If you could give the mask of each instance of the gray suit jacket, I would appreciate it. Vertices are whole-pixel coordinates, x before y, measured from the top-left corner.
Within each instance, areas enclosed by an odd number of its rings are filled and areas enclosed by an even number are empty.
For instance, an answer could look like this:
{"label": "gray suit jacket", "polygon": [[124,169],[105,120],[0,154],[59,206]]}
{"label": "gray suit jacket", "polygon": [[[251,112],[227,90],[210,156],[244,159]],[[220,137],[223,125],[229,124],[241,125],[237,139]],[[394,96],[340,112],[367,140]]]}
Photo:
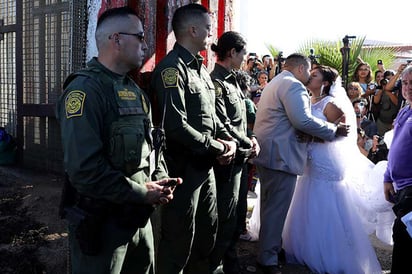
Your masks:
{"label": "gray suit jacket", "polygon": [[298,80],[294,76],[291,72],[285,70],[268,83],[262,93],[257,110],[254,130],[261,149],[258,157],[254,159],[254,163],[271,169],[284,171],[293,174],[302,175],[307,161],[307,143],[298,142],[296,135],[296,130],[300,130],[306,133],[328,141],[335,139],[336,126],[332,123],[328,123],[311,115],[310,98],[305,86]]}

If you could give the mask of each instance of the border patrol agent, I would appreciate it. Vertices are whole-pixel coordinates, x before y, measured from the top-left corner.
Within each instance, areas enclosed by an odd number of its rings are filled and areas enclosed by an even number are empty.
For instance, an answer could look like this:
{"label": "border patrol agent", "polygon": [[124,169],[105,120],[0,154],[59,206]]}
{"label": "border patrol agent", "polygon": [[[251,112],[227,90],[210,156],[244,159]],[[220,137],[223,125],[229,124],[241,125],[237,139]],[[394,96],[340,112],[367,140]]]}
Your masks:
{"label": "border patrol agent", "polygon": [[63,215],[69,222],[69,239],[71,255],[72,273],[153,273],[154,252],[152,227],[149,218],[153,210],[153,204],[164,204],[172,199],[172,189],[162,186],[170,180],[151,181],[156,178],[166,178],[167,174],[161,164],[154,163],[153,146],[151,135],[150,105],[144,92],[125,74],[132,69],[141,66],[147,46],[145,42],[142,23],[134,11],[128,8],[118,8],[105,11],[99,18],[96,31],[96,41],[100,54],[89,62],[86,69],[76,72],[68,77],[64,85],[64,91],[58,102],[56,113],[61,126],[65,170],[69,178],[68,191],[63,196]]}
{"label": "border patrol agent", "polygon": [[173,201],[162,207],[162,233],[159,246],[158,263],[158,269],[160,274],[175,273],[209,273],[209,255],[214,245],[217,227],[216,194],[216,188],[214,175],[212,167],[216,159],[225,164],[229,164],[233,158],[236,148],[235,142],[231,141],[231,136],[220,122],[215,112],[215,93],[213,84],[198,52],[206,48],[211,26],[210,18],[207,9],[198,4],[188,4],[177,9],[173,15],[172,24],[176,39],[176,43],[173,49],[156,67],[152,75],[151,90],[158,96],[159,102],[158,108],[164,111],[163,115],[166,140],[165,160],[171,176],[182,177],[185,183],[175,189]]}
{"label": "border patrol agent", "polygon": [[246,54],[246,43],[240,33],[230,31],[222,34],[217,43],[212,45],[212,50],[216,52],[217,60],[214,70],[210,73],[215,87],[216,99],[216,114],[234,139],[236,139],[239,145],[236,154],[235,160],[229,165],[221,165],[216,161],[214,168],[216,178],[217,192],[218,222],[218,232],[215,247],[211,256],[211,270],[217,272],[222,260],[224,273],[240,273],[240,268],[237,258],[235,247],[239,234],[237,230],[237,210],[242,172],[248,159],[254,157],[259,149],[257,141],[253,135],[252,131],[248,130],[247,123],[245,96],[239,86],[236,79],[235,69],[239,69]]}

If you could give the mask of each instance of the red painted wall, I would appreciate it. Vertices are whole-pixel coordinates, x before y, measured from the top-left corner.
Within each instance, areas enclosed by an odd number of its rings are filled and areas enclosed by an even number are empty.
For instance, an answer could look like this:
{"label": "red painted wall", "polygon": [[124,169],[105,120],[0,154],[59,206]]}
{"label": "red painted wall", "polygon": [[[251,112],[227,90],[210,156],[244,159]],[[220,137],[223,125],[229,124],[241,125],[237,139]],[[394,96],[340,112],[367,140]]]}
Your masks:
{"label": "red painted wall", "polygon": [[99,11],[98,16],[99,16],[106,10],[112,8],[120,7],[128,5],[127,4],[127,0],[102,0],[101,3],[101,7]]}

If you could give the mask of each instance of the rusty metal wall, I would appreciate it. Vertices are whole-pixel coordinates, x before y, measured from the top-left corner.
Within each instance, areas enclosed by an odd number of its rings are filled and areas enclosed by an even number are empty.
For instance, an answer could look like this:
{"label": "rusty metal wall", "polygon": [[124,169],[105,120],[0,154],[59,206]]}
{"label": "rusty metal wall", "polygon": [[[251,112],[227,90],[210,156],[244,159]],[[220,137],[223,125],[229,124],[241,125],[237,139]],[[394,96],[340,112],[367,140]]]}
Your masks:
{"label": "rusty metal wall", "polygon": [[21,158],[23,165],[53,172],[63,172],[62,162],[63,158],[60,136],[60,129],[54,117],[55,104],[61,93],[62,84],[70,72],[84,66],[85,44],[84,26],[87,25],[87,0],[76,1],[62,0],[24,0],[22,8],[22,81],[23,85],[21,102],[18,102],[19,108],[18,117],[21,121],[23,128],[21,134]]}
{"label": "rusty metal wall", "polygon": [[16,138],[17,132],[17,104],[16,81],[16,1],[12,0],[6,1],[4,0],[0,2],[0,127],[4,127],[11,134]]}
{"label": "rusty metal wall", "polygon": [[[88,15],[88,0],[1,0],[0,5],[0,126],[5,128],[18,139],[19,160],[25,166],[52,172],[63,172],[63,155],[61,145],[60,130],[55,118],[54,112],[55,104],[62,91],[62,85],[66,77],[72,72],[84,67],[86,60]],[[170,20],[175,9],[180,6],[192,2],[199,2],[211,9],[216,14],[218,8],[218,0],[191,1],[187,0],[161,0],[157,1],[145,0],[135,1],[117,0],[102,0],[102,10],[112,5],[117,6],[127,4],[137,10],[144,23],[147,34],[147,41],[150,50],[149,58],[141,72],[150,73],[156,63],[170,50],[174,43],[174,37],[170,25]],[[213,22],[217,26],[216,20],[224,20],[215,15]],[[207,58],[210,66],[211,59]],[[206,56],[210,55],[209,51]]]}

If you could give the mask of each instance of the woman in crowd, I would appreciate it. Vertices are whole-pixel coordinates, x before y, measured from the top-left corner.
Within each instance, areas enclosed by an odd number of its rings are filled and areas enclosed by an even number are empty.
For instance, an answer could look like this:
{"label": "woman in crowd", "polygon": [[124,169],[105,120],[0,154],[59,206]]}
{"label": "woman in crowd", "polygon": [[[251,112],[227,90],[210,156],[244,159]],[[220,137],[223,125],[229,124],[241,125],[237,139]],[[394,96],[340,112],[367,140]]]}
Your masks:
{"label": "woman in crowd", "polygon": [[349,97],[350,101],[355,101],[353,100],[358,99],[362,98],[362,89],[361,85],[357,82],[350,82],[347,87],[347,96]]}
{"label": "woman in crowd", "polygon": [[361,61],[363,62],[359,62],[359,63],[355,69],[352,81],[359,82],[362,88],[362,97],[363,97],[369,100],[369,96],[374,94],[375,93],[375,89],[376,87],[372,80],[372,71],[370,66],[368,63]]}

